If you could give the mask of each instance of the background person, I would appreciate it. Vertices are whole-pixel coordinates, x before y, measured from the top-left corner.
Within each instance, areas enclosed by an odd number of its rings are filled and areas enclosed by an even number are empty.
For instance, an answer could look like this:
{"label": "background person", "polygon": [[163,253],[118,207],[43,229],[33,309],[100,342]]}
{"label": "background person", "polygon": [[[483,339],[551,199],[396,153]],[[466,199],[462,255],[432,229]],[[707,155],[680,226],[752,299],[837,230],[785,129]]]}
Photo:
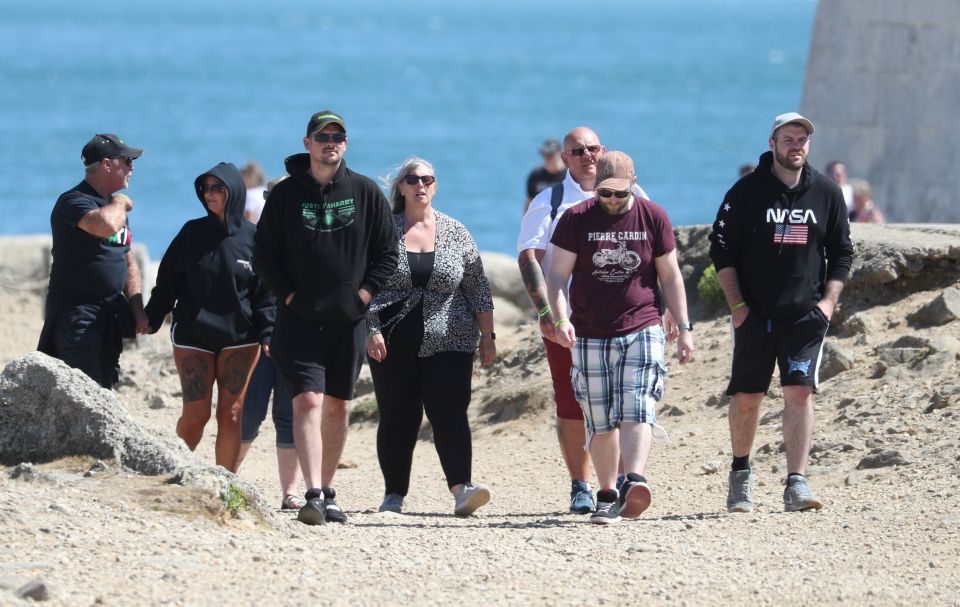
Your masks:
{"label": "background person", "polygon": [[543,160],[542,165],[534,169],[529,173],[526,184],[527,195],[524,207],[525,214],[531,201],[537,194],[555,184],[563,181],[566,171],[566,167],[561,157],[562,147],[561,143],[555,139],[546,139],[539,150]]}
{"label": "background person", "polygon": [[853,179],[849,181],[853,189],[854,195],[854,202],[853,209],[850,214],[850,221],[861,223],[876,223],[880,224],[885,223],[885,217],[873,200],[873,195],[871,186],[866,180],[860,179]]}
{"label": "background person", "polygon": [[848,173],[846,165],[841,161],[836,160],[828,163],[825,168],[825,174],[841,189],[849,217],[854,212],[854,188],[852,184],[848,179]]}
{"label": "background person", "polygon": [[196,194],[206,211],[206,217],[187,221],[175,237],[161,259],[156,282],[146,309],[153,332],[159,329],[166,315],[173,310],[173,320],[170,335],[183,395],[183,409],[175,430],[191,450],[196,450],[211,414],[213,385],[217,385],[216,417],[218,426],[215,449],[215,462],[234,473],[238,469],[241,438],[241,422],[244,394],[262,344],[269,344],[276,304],[253,271],[252,262],[254,228],[243,216],[245,189],[240,173],[233,164],[221,163],[195,178]]}
{"label": "background person", "polygon": [[132,238],[127,215],[134,208],[130,197],[113,194],[127,187],[134,170],[133,161],[142,155],[144,150],[128,146],[115,134],[96,134],[84,145],[81,156],[85,169],[84,179],[76,186],[60,195],[51,213],[52,251],[53,258],[45,307],[44,322],[37,349],[80,370],[103,387],[111,389],[117,380],[123,337],[133,337],[150,329],[143,309],[141,274],[130,249]]}
{"label": "background person", "polygon": [[245,186],[247,189],[244,208],[244,215],[247,220],[256,225],[259,220],[265,202],[267,189],[264,185],[266,178],[264,171],[256,161],[251,160],[247,162],[241,170]]}
{"label": "background person", "polygon": [[[242,417],[241,445],[238,467],[244,460],[259,432],[260,426],[265,419],[271,395],[273,395],[272,418],[276,433],[275,443],[277,463],[282,495],[281,510],[299,510],[305,503],[297,491],[299,465],[293,434],[293,422],[292,399],[269,354],[269,345],[265,343],[250,380],[244,402]],[[275,185],[288,177],[284,175],[270,181],[261,195],[265,200]]]}
{"label": "background person", "polygon": [[490,365],[496,355],[492,295],[475,242],[462,223],[434,209],[432,201],[438,187],[433,166],[421,158],[409,158],[387,181],[393,206],[399,253],[399,267],[371,304],[367,350],[379,411],[377,450],[386,488],[380,511],[400,512],[408,491],[413,454],[424,412],[432,425],[435,446],[451,493],[455,496],[454,514],[467,516],[489,501],[490,491],[484,486],[471,482],[472,446],[467,411],[470,402],[474,352],[479,348],[481,366]]}

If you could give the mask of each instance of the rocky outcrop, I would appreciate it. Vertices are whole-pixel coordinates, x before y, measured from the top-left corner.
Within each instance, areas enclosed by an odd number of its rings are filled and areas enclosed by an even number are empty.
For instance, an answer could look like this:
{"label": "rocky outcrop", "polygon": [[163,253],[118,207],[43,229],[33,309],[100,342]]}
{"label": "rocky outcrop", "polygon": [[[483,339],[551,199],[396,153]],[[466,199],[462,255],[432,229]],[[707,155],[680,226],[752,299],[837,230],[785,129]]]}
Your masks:
{"label": "rocky outcrop", "polygon": [[516,258],[502,253],[492,252],[481,252],[485,273],[490,284],[493,295],[511,302],[522,310],[529,309],[531,305],[527,296],[520,274]]}
{"label": "rocky outcrop", "polygon": [[[841,323],[856,311],[898,300],[915,291],[948,287],[960,280],[960,225],[893,225],[853,224],[850,228],[855,250],[853,266],[841,299],[841,304],[834,324]],[[689,226],[675,229],[681,268],[683,271],[688,300],[699,314],[713,314],[704,306],[699,305],[696,284],[705,268],[711,263],[709,257],[709,226]]]}
{"label": "rocky outcrop", "polygon": [[16,465],[22,462],[46,462],[70,456],[86,456],[118,462],[123,467],[148,475],[175,473],[173,482],[197,487],[224,500],[229,491],[239,491],[248,505],[268,519],[274,515],[257,490],[221,467],[206,465],[196,459],[180,440],[159,435],[145,429],[133,420],[113,392],[102,388],[84,374],[45,354],[34,352],[8,364],[0,377],[0,465]]}
{"label": "rocky outcrop", "polygon": [[82,373],[51,357],[35,352],[8,364],[0,378],[0,464],[11,465],[26,461],[42,462],[74,455],[87,455],[101,459],[115,459],[124,466],[145,474],[166,473],[193,463],[191,454],[181,442],[149,433],[132,420],[113,393],[100,387]]}

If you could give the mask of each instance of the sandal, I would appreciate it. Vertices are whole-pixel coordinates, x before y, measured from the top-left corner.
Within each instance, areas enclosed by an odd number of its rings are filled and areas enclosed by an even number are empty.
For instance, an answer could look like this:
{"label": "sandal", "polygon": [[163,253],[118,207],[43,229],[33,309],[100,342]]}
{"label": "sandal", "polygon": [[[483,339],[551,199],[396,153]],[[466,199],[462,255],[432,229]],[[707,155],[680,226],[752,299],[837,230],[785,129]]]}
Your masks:
{"label": "sandal", "polygon": [[280,509],[288,511],[296,511],[301,509],[306,503],[303,499],[296,495],[290,494],[286,494],[283,498]]}

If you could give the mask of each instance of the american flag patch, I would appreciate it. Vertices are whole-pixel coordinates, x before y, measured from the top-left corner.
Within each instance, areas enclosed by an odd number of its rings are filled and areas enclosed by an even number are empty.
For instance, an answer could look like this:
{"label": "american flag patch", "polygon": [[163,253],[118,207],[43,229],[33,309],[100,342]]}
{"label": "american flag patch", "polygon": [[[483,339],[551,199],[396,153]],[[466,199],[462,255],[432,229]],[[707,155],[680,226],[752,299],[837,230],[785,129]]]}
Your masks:
{"label": "american flag patch", "polygon": [[776,224],[775,232],[773,238],[774,244],[794,244],[803,245],[807,244],[808,234],[808,226],[804,224]]}

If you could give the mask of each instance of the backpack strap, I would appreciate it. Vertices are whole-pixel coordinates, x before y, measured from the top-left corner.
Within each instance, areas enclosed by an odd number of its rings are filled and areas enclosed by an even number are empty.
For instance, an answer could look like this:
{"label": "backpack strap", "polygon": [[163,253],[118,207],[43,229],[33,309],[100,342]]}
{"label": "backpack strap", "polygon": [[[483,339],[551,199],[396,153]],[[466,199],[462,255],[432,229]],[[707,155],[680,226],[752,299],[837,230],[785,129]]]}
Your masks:
{"label": "backpack strap", "polygon": [[551,194],[551,209],[550,218],[552,223],[555,220],[558,213],[558,209],[562,202],[564,190],[563,189],[563,182],[552,185]]}

